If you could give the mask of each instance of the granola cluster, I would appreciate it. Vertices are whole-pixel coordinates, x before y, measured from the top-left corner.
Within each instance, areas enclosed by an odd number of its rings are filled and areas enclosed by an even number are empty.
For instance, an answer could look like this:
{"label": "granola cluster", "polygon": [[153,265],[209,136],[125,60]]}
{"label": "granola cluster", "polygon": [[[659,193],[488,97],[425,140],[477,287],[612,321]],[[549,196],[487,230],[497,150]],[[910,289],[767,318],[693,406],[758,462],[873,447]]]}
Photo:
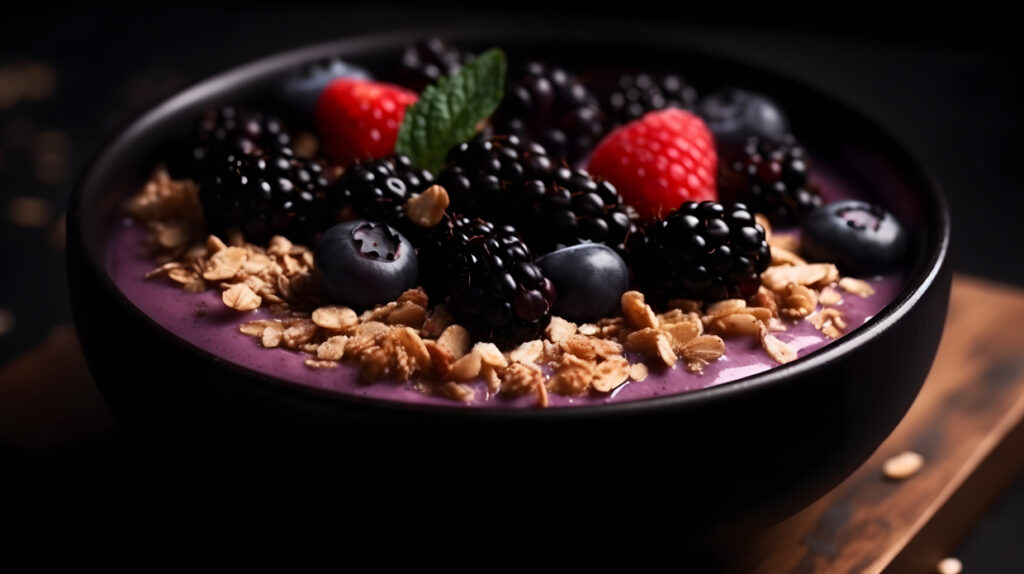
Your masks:
{"label": "granola cluster", "polygon": [[[549,405],[549,393],[564,395],[611,392],[628,381],[643,381],[652,370],[673,368],[679,363],[695,374],[727,353],[725,339],[754,337],[767,355],[780,364],[797,359],[797,352],[775,335],[796,322],[807,321],[829,338],[838,338],[848,326],[839,307],[846,295],[867,297],[874,293],[868,282],[840,275],[835,264],[805,262],[792,236],[772,234],[767,220],[758,219],[767,232],[773,263],[761,276],[762,286],[752,298],[711,302],[683,299],[670,300],[664,309],[653,309],[638,290],[622,294],[620,314],[592,323],[578,324],[553,316],[541,337],[504,352],[492,343],[473,341],[466,329],[455,323],[442,302],[431,304],[422,288],[410,289],[394,301],[359,313],[347,307],[329,304],[322,294],[311,249],[275,235],[265,247],[244,242],[241,237],[220,238],[206,233],[194,183],[172,179],[159,169],[129,203],[129,214],[146,227],[146,249],[157,265],[146,278],[163,278],[192,293],[218,288],[227,307],[242,312],[264,307],[275,316],[241,323],[240,332],[256,339],[263,348],[284,348],[305,354],[308,367],[328,370],[344,364],[358,368],[364,382],[384,380],[412,381],[419,390],[466,402],[475,401],[477,392],[469,381],[484,380],[488,396],[533,396],[540,407]],[[436,222],[448,203],[443,188],[435,186],[410,200],[410,217]]]}

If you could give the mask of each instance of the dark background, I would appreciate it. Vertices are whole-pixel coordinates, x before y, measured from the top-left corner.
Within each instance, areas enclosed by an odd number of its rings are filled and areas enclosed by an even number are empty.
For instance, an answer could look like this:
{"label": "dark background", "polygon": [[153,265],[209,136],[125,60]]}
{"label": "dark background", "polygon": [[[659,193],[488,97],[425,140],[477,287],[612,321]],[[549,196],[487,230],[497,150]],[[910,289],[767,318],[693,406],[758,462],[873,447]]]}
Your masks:
{"label": "dark background", "polygon": [[[71,322],[64,281],[61,215],[73,179],[107,136],[145,108],[178,89],[221,70],[276,51],[328,39],[389,28],[459,25],[480,17],[570,26],[615,22],[626,31],[649,25],[673,30],[694,45],[799,78],[848,103],[881,122],[918,157],[946,191],[955,217],[951,259],[956,270],[1024,287],[1023,238],[1019,229],[1024,207],[1021,191],[1022,69],[1012,17],[980,3],[947,11],[931,8],[902,12],[894,5],[855,3],[841,5],[721,2],[683,5],[640,1],[602,6],[555,3],[408,3],[179,3],[127,8],[102,4],[79,7],[44,2],[0,19],[0,75],[35,70],[38,92],[0,99],[0,319],[0,366],[38,344],[57,326]],[[133,453],[105,440],[46,453],[19,454],[13,467],[21,491],[0,494],[0,516],[5,496],[30,501],[42,519],[56,522],[109,511],[110,502],[121,507],[117,516],[140,521],[145,513],[124,508],[145,502],[167,485],[136,462]],[[1024,571],[1024,547],[1014,541],[1024,536],[1024,481],[987,516],[957,553],[970,573]],[[37,221],[18,223],[11,213],[23,197],[36,198]],[[184,512],[172,501],[163,501],[148,515]]]}

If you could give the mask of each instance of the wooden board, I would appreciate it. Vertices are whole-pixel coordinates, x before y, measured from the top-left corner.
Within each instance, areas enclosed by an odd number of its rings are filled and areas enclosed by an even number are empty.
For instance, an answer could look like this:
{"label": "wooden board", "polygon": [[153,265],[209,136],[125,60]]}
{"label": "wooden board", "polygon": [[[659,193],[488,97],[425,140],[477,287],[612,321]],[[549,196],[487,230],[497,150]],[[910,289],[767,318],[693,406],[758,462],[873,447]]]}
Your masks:
{"label": "wooden board", "polygon": [[[954,282],[949,317],[935,364],[919,396],[898,428],[867,462],[836,489],[804,511],[763,534],[741,551],[721,560],[720,571],[761,574],[846,572],[933,572],[935,564],[953,550],[984,511],[1011,483],[1024,475],[1024,391],[1024,291],[959,275]],[[45,344],[0,369],[0,443],[27,446],[59,445],[117,431],[88,376],[72,330],[60,327]],[[923,454],[926,462],[921,472],[901,482],[884,479],[881,467],[888,458],[907,449]]]}
{"label": "wooden board", "polygon": [[[955,548],[989,505],[1024,473],[1024,371],[1024,291],[960,275],[954,281],[949,315],[937,357],[926,383],[904,420],[866,463],[838,487],[804,511],[771,529],[752,543],[745,554],[723,564],[723,570],[732,572],[773,573],[825,573],[934,572],[935,565]],[[916,475],[901,481],[886,480],[882,468],[887,459],[908,449],[923,455],[926,464]]]}

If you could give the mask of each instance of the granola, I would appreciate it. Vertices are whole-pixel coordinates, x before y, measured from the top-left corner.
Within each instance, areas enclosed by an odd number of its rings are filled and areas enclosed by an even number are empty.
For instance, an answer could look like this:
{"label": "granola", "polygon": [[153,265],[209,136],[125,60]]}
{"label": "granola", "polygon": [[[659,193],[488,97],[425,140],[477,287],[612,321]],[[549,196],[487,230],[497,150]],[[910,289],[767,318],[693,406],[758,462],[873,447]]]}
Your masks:
{"label": "granola", "polygon": [[[874,291],[867,281],[840,276],[835,264],[806,262],[789,236],[768,233],[773,263],[762,275],[762,285],[753,297],[707,303],[690,299],[672,299],[661,309],[652,308],[641,291],[629,290],[621,296],[620,313],[581,325],[553,315],[540,337],[504,351],[492,343],[474,341],[467,329],[456,323],[442,302],[431,302],[423,288],[408,289],[396,300],[361,311],[328,302],[320,291],[312,249],[276,235],[264,246],[247,243],[239,238],[204,235],[195,184],[173,179],[159,169],[129,203],[129,212],[146,230],[145,246],[155,265],[146,278],[166,281],[190,293],[219,289],[224,306],[242,314],[261,308],[271,311],[271,317],[240,321],[238,332],[256,340],[262,348],[284,348],[303,355],[310,369],[334,369],[343,364],[357,369],[367,384],[380,380],[415,381],[417,389],[456,401],[473,402],[479,394],[469,382],[483,380],[487,394],[511,397],[532,396],[537,407],[549,406],[551,393],[571,396],[589,393],[612,393],[625,384],[645,381],[654,370],[681,368],[695,375],[730,352],[726,340],[748,338],[779,365],[795,360],[799,353],[776,335],[796,322],[807,321],[829,338],[839,337],[848,327],[840,307],[846,295],[869,297]],[[407,210],[417,223],[428,226],[443,214],[449,200],[442,187],[434,186],[408,200]]]}

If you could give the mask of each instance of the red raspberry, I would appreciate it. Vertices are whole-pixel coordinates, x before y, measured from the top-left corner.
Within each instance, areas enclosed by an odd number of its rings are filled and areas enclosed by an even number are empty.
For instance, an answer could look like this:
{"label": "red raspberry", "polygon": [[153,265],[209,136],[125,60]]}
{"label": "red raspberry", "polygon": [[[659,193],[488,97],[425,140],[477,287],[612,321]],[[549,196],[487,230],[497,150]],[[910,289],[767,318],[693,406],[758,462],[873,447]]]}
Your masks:
{"label": "red raspberry", "polygon": [[718,200],[716,181],[717,159],[713,137],[703,120],[688,111],[671,108],[651,112],[614,130],[599,142],[589,162],[588,168],[591,173],[611,182],[621,194],[625,202],[635,207],[641,219],[660,219],[668,215],[685,201]]}
{"label": "red raspberry", "polygon": [[324,154],[328,160],[337,165],[347,165],[356,160],[377,159],[393,153],[399,129],[403,121],[406,109],[417,100],[417,93],[395,85],[367,80],[347,77],[333,80],[324,89],[318,99],[315,111],[316,127],[322,142]]}

